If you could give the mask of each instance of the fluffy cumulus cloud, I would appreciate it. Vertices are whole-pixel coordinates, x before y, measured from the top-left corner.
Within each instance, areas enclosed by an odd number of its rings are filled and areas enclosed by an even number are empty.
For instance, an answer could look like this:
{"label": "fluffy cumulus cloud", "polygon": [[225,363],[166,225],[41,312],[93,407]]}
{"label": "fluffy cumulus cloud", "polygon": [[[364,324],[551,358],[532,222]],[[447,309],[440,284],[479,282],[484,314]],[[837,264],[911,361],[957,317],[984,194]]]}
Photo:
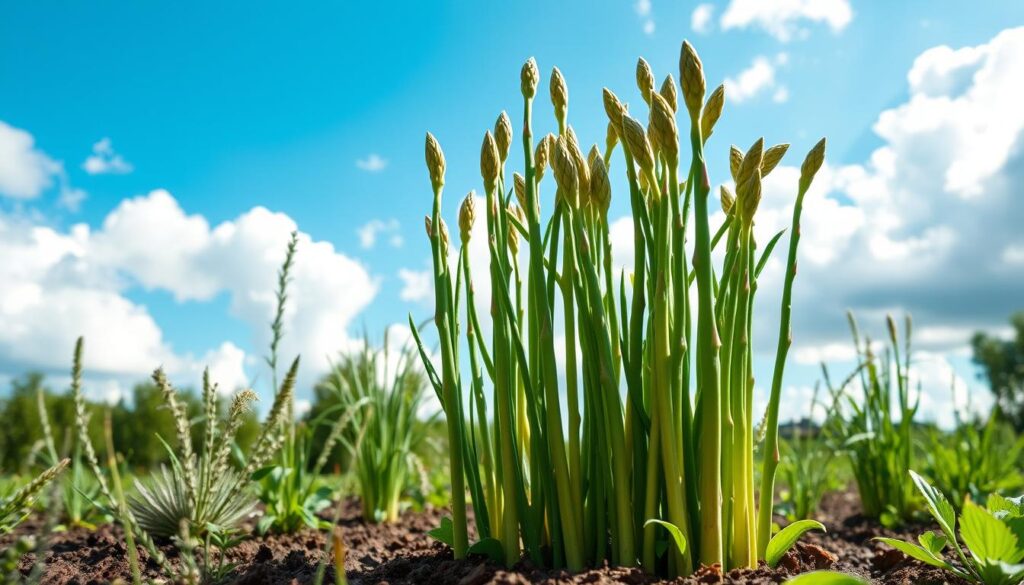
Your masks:
{"label": "fluffy cumulus cloud", "polygon": [[740,103],[767,94],[771,94],[772,100],[778,103],[785,102],[788,98],[788,89],[777,81],[776,75],[778,68],[785,65],[788,61],[788,54],[779,52],[775,57],[759,56],[754,59],[749,67],[742,71],[734,77],[729,77],[725,79],[726,94],[729,100],[735,103]]}
{"label": "fluffy cumulus cloud", "polygon": [[[232,342],[225,342],[201,356],[175,351],[146,307],[128,298],[132,287],[168,292],[179,301],[207,301],[219,295],[227,295],[230,314],[249,326],[251,347],[266,348],[275,305],[274,290],[277,268],[282,261],[289,235],[297,226],[289,217],[258,206],[232,220],[211,227],[203,216],[187,214],[168,192],[160,190],[121,202],[95,231],[80,223],[63,232],[19,216],[0,216],[0,254],[9,260],[0,267],[0,314],[5,325],[0,330],[0,369],[13,373],[29,368],[63,372],[78,334],[87,338],[87,367],[92,375],[106,375],[130,384],[161,363],[173,377],[180,377],[183,384],[194,384],[206,364],[224,390],[247,384],[246,353]],[[352,347],[348,326],[376,294],[377,284],[362,265],[335,250],[332,245],[299,233],[285,322],[286,335],[280,351],[287,358],[301,353],[305,358],[303,381],[307,386],[335,353]]]}
{"label": "fluffy cumulus cloud", "polygon": [[[806,200],[801,246],[802,260],[796,300],[809,310],[797,311],[796,326],[810,344],[827,340],[827,330],[841,330],[844,307],[858,308],[867,322],[878,322],[885,311],[906,309],[914,313],[918,340],[940,350],[964,344],[974,328],[1001,326],[1010,311],[1019,307],[1019,291],[1024,289],[1024,275],[1011,252],[1024,242],[1019,223],[1024,214],[1024,203],[1015,190],[1024,176],[1024,114],[1015,102],[1024,87],[1024,28],[1006,30],[981,46],[956,49],[941,47],[926,51],[916,60],[908,76],[910,94],[907,101],[881,113],[873,128],[883,142],[863,164],[823,168]],[[782,166],[766,179],[759,227],[763,238],[788,224],[798,169]],[[765,277],[778,279],[780,266],[774,266]]]}
{"label": "fluffy cumulus cloud", "polygon": [[77,211],[86,197],[85,191],[71,186],[62,163],[53,159],[36,146],[34,137],[28,131],[11,126],[0,119],[0,196],[20,200],[30,200],[36,198],[56,185],[58,189],[58,205],[71,211]]}
{"label": "fluffy cumulus cloud", "polygon": [[118,153],[113,148],[110,138],[104,137],[93,145],[91,155],[87,157],[82,166],[82,167],[89,175],[108,174],[126,174],[133,171],[133,166]]}
{"label": "fluffy cumulus cloud", "polygon": [[0,121],[0,194],[8,197],[20,199],[33,199],[53,185],[56,177],[63,172],[62,166],[36,147],[34,137],[28,132]]}
{"label": "fluffy cumulus cloud", "polygon": [[806,23],[826,24],[834,33],[842,30],[852,21],[853,13],[848,0],[731,0],[722,14],[720,25],[723,30],[756,27],[768,33],[780,41],[785,42],[808,34]]}

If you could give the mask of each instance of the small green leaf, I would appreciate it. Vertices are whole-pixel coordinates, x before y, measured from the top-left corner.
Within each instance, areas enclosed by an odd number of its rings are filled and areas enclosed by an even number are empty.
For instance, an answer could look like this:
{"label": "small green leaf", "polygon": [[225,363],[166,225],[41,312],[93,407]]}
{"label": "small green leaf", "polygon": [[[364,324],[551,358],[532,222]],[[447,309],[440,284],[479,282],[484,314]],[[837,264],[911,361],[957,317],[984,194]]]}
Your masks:
{"label": "small green leaf", "polygon": [[500,541],[492,537],[488,537],[480,540],[469,547],[468,552],[472,554],[477,554],[486,556],[496,563],[502,563],[505,559],[503,546]]}
{"label": "small green leaf", "polygon": [[948,563],[934,555],[926,549],[914,544],[891,538],[881,537],[877,537],[876,540],[880,541],[915,559],[930,565],[948,570],[952,570],[952,566]]}
{"label": "small green leaf", "polygon": [[815,529],[817,530],[826,531],[825,526],[820,522],[813,520],[805,519],[790,524],[784,528],[771,538],[767,546],[766,553],[766,561],[770,567],[774,568],[785,554],[805,532]]}
{"label": "small green leaf", "polygon": [[657,519],[651,519],[645,522],[645,527],[652,524],[660,525],[668,531],[672,537],[681,555],[686,551],[686,539],[679,527],[672,523]]}
{"label": "small green leaf", "polygon": [[440,526],[429,531],[428,535],[435,539],[452,547],[454,546],[454,527],[451,518],[447,517],[442,517]]}
{"label": "small green leaf", "polygon": [[947,538],[952,542],[955,538],[956,516],[953,508],[944,495],[930,484],[921,476],[912,470],[909,472],[916,486],[927,502],[930,512],[939,524]]}
{"label": "small green leaf", "polygon": [[785,581],[784,585],[868,585],[868,582],[856,576],[833,571],[816,571],[802,574]]}
{"label": "small green leaf", "polygon": [[941,558],[941,553],[947,543],[947,538],[943,535],[941,535],[932,531],[928,531],[919,535],[919,541],[922,547],[935,556]]}

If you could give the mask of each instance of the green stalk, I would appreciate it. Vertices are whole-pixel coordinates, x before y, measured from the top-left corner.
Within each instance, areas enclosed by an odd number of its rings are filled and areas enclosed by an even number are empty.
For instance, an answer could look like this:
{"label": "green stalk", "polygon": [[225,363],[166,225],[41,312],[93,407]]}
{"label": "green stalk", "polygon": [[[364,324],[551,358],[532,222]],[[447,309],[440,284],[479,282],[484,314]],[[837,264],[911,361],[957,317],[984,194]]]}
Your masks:
{"label": "green stalk", "polygon": [[[511,566],[520,559],[519,534],[519,513],[516,495],[517,490],[516,473],[512,466],[518,465],[514,394],[516,387],[514,380],[515,364],[510,358],[512,350],[509,344],[509,319],[516,320],[515,314],[502,315],[507,312],[506,306],[492,303],[495,314],[493,325],[493,340],[495,367],[494,402],[496,410],[495,422],[498,435],[503,488],[502,537],[506,563]],[[496,237],[496,245],[491,248],[491,271],[492,297],[507,292],[507,233],[502,229],[503,207],[498,200],[499,189],[492,189],[487,192],[487,215],[488,233]],[[495,209],[499,210],[496,216],[489,211]]]}
{"label": "green stalk", "polygon": [[[797,251],[800,238],[800,220],[804,197],[823,158],[825,143],[823,138],[809,154],[802,169],[798,193],[794,207],[781,309],[780,325],[772,384],[766,420],[765,456],[763,466],[758,515],[757,534],[758,559],[764,559],[767,545],[771,535],[775,477],[779,462],[778,437],[778,420],[783,373],[789,348],[792,343],[792,291],[797,269]],[[855,326],[855,343],[858,343]]]}
{"label": "green stalk", "polygon": [[626,449],[622,407],[614,374],[612,344],[608,337],[606,321],[595,264],[590,257],[590,245],[586,243],[579,217],[575,216],[577,235],[580,251],[581,268],[586,276],[583,289],[589,291],[589,299],[581,298],[581,308],[586,305],[592,322],[592,334],[588,337],[591,343],[598,341],[599,361],[595,364],[604,400],[603,408],[606,422],[607,438],[611,445],[617,528],[613,534],[618,533],[618,555],[620,563],[632,565],[636,559],[632,521],[630,514],[633,504],[630,498],[628,456]]}
{"label": "green stalk", "polygon": [[739,254],[736,273],[735,311],[729,323],[732,327],[731,342],[732,351],[729,395],[732,430],[732,450],[727,463],[732,469],[732,505],[731,516],[732,526],[731,539],[730,566],[751,567],[757,563],[749,546],[753,527],[749,522],[748,497],[748,484],[750,480],[746,473],[747,446],[752,435],[746,406],[747,394],[751,391],[747,375],[750,356],[747,322],[749,317],[750,274],[747,269],[749,265],[751,229],[749,219],[743,218],[739,233]]}
{"label": "green stalk", "polygon": [[[481,444],[482,458],[481,462],[484,470],[486,501],[486,512],[481,519],[477,521],[482,538],[490,537],[490,527],[499,525],[497,515],[499,511],[494,473],[495,466],[494,455],[487,426],[486,408],[483,393],[483,382],[478,359],[476,337],[480,336],[475,324],[477,320],[475,316],[475,295],[471,273],[467,246],[463,245],[460,251],[460,260],[465,277],[467,322],[467,334],[472,380],[472,391],[477,414]],[[479,504],[474,502],[477,515],[483,514]]]}
{"label": "green stalk", "polygon": [[[674,314],[673,335],[678,341],[675,351],[676,359],[672,369],[675,373],[674,384],[679,385],[675,393],[678,397],[684,484],[690,523],[688,533],[693,541],[688,545],[694,549],[699,549],[699,537],[697,472],[690,391],[689,350],[692,315],[690,309],[687,275],[689,271],[685,248],[685,239],[687,228],[692,179],[687,181],[685,189],[681,189],[678,176],[678,160],[669,169],[669,194],[672,207],[674,232],[673,249],[673,297]],[[681,195],[685,197],[682,210],[679,209]]]}
{"label": "green stalk", "polygon": [[582,501],[582,486],[580,450],[580,432],[581,420],[577,382],[576,329],[576,322],[573,285],[577,276],[575,247],[572,243],[572,213],[568,211],[563,215],[565,226],[563,246],[565,250],[562,267],[563,291],[563,308],[565,327],[565,371],[569,433],[568,442],[569,470],[572,494],[575,500]]}
{"label": "green stalk", "polygon": [[451,279],[443,247],[440,211],[443,186],[435,183],[432,219],[432,229],[430,234],[435,278],[435,322],[439,333],[442,357],[442,395],[447,421],[452,491],[453,548],[455,559],[465,558],[468,548],[468,526],[466,512],[465,485],[463,466],[463,434],[460,403],[461,399],[456,375],[458,366],[451,323],[451,314],[455,308],[450,304],[451,292]]}
{"label": "green stalk", "polygon": [[723,564],[724,557],[721,508],[722,502],[722,484],[721,438],[722,416],[721,412],[719,351],[721,344],[714,319],[708,201],[710,186],[703,157],[703,150],[698,117],[691,117],[691,146],[693,154],[691,174],[694,178],[695,228],[695,250],[693,266],[696,276],[698,291],[697,355],[698,364],[697,377],[701,394],[700,405],[702,425],[698,448],[701,455],[699,481],[701,511],[700,560],[704,565]]}
{"label": "green stalk", "polygon": [[526,98],[524,110],[524,147],[526,154],[527,199],[531,208],[529,213],[530,233],[530,269],[528,283],[531,290],[531,305],[538,320],[538,342],[540,350],[540,380],[544,396],[546,437],[557,500],[559,527],[563,534],[567,566],[571,570],[579,570],[583,567],[582,520],[577,510],[581,510],[579,499],[574,498],[569,479],[568,463],[565,451],[565,441],[560,414],[557,371],[552,330],[552,314],[545,288],[542,237],[537,212],[538,208],[533,180],[534,175],[530,137],[530,118],[532,99]]}
{"label": "green stalk", "polygon": [[[656,218],[654,248],[656,259],[655,263],[652,320],[653,332],[651,382],[652,407],[667,419],[660,427],[659,442],[667,488],[668,512],[669,521],[677,526],[686,536],[689,532],[689,521],[683,494],[685,487],[680,467],[679,447],[681,443],[672,421],[676,420],[672,394],[672,361],[668,281],[670,272],[668,204],[665,196],[655,194]],[[673,546],[673,555],[676,559],[677,570],[686,575],[692,570],[689,549],[681,553]],[[653,176],[649,176],[653,189],[657,189]]]}

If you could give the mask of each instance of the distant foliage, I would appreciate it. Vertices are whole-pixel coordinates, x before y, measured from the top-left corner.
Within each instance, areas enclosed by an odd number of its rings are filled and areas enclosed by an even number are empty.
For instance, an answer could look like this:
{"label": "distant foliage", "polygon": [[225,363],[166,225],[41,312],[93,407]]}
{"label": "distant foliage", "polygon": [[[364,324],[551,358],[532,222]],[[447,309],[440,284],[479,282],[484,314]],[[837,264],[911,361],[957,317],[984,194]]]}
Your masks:
{"label": "distant foliage", "polygon": [[[44,436],[38,412],[37,391],[42,388],[55,444],[59,448],[74,442],[75,412],[74,400],[69,392],[56,393],[47,385],[45,377],[39,373],[28,373],[11,381],[11,394],[0,402],[0,468],[10,471],[26,469],[29,464],[40,463],[32,453],[41,453]],[[130,400],[122,400],[109,407],[105,404],[87,401],[87,409],[95,414],[89,420],[89,435],[103,454],[102,425],[103,417],[99,412],[110,407],[113,422],[115,450],[123,456],[130,467],[148,469],[168,461],[167,454],[157,435],[167,437],[174,435],[174,419],[164,406],[160,391],[150,382],[143,382],[134,386]],[[243,449],[252,443],[260,425],[252,412],[246,414],[236,439]],[[200,402],[192,391],[181,391],[180,397],[190,417],[198,416],[201,411]],[[196,427],[192,432],[193,442],[200,441],[200,430]]]}
{"label": "distant foliage", "polygon": [[976,333],[972,340],[973,361],[981,367],[983,377],[987,379],[997,403],[1006,419],[1010,421],[1019,432],[1024,430],[1024,312],[1018,312],[1009,319],[1016,335],[1013,339],[1006,340],[984,333]]}

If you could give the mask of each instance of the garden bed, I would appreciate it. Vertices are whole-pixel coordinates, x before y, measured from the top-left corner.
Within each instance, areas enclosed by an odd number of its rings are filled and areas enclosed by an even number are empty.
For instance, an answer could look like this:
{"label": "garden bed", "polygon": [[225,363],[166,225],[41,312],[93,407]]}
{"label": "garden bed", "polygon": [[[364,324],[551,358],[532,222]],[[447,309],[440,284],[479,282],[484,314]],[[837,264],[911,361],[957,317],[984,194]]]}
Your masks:
{"label": "garden bed", "polygon": [[[634,568],[600,567],[577,574],[536,568],[524,560],[510,570],[480,558],[455,562],[449,548],[427,536],[427,532],[438,525],[444,511],[407,512],[396,525],[375,525],[363,523],[357,500],[344,501],[340,522],[348,552],[345,567],[351,584],[401,583],[416,584],[464,584],[468,585],[544,583],[554,584],[663,583]],[[857,574],[874,582],[886,584],[957,584],[946,575],[912,560],[870,539],[878,535],[915,538],[920,526],[891,532],[860,516],[856,494],[842,492],[826,495],[819,518],[829,527],[829,534],[810,533],[784,558],[777,569],[735,570],[725,576],[724,583],[749,584],[781,583],[795,573],[825,568]],[[61,584],[105,583],[130,577],[124,541],[118,527],[104,526],[95,531],[76,529],[50,538],[51,550],[47,553],[44,583]],[[294,535],[274,535],[263,538],[251,538],[229,552],[230,561],[237,564],[233,579],[234,583],[311,583],[323,555],[326,533],[308,530]],[[674,583],[716,583],[718,574],[706,569],[691,577]],[[30,534],[42,527],[34,518],[21,526],[16,534]],[[21,561],[22,572],[30,571],[36,559],[30,553]],[[159,578],[156,565],[145,562],[146,579]],[[12,535],[0,539],[0,546],[10,543]],[[174,555],[173,547],[164,548],[168,555]],[[146,552],[140,548],[141,559],[147,560]],[[327,582],[334,582],[329,573]]]}

